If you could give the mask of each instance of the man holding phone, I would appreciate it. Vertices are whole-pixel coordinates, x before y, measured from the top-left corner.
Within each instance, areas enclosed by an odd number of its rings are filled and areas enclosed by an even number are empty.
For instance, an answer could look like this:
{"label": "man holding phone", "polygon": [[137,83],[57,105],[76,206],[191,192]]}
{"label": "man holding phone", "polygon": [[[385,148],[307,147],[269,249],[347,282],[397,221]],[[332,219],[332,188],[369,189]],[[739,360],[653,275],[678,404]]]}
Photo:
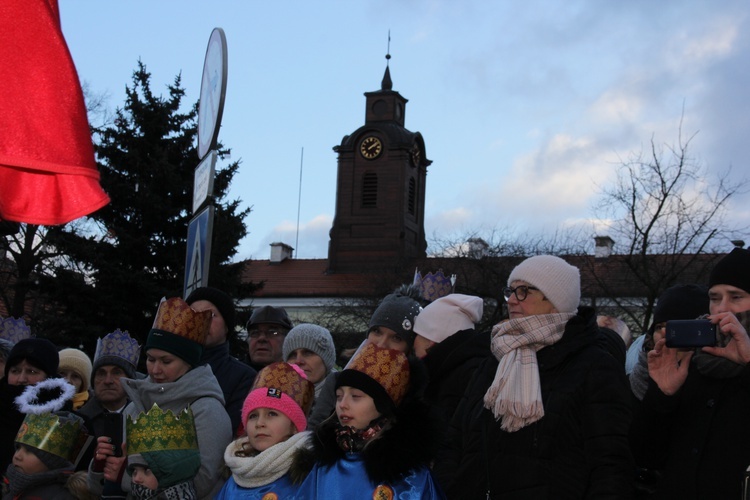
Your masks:
{"label": "man holding phone", "polygon": [[[140,349],[137,341],[131,337],[127,331],[123,332],[118,329],[98,340],[93,365],[91,385],[94,391],[93,397],[77,412],[86,418],[87,422],[93,429],[95,438],[106,437],[110,439],[117,452],[122,453],[121,446],[124,440],[124,422],[122,416],[122,411],[129,401],[121,383],[121,378],[135,378]],[[104,460],[96,460],[94,453],[97,443],[95,439],[81,462],[88,466],[90,461],[90,469],[98,473],[104,465]],[[96,486],[101,489],[101,485]]]}
{"label": "man holding phone", "polygon": [[660,464],[664,472],[657,496],[661,498],[699,499],[704,498],[740,498],[744,473],[750,463],[750,343],[747,331],[750,320],[750,250],[736,248],[716,264],[709,277],[709,318],[719,331],[717,346],[688,351],[680,360],[679,350],[667,347],[665,338],[658,340],[648,355],[649,386],[643,399],[641,418],[645,418],[652,423],[633,442],[651,450],[653,463]]}

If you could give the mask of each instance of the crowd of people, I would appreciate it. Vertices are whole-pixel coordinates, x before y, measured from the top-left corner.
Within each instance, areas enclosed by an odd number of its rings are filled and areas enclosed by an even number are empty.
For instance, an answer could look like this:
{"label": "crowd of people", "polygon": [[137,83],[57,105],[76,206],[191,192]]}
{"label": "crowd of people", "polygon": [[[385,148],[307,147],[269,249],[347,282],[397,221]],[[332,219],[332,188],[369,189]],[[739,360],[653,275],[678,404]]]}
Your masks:
{"label": "crowd of people", "polygon": [[[0,470],[4,475],[2,499],[44,498],[283,499],[351,498],[420,499],[744,498],[750,461],[750,250],[736,248],[717,262],[706,284],[679,284],[666,289],[656,303],[651,326],[628,350],[629,330],[614,318],[598,318],[595,309],[582,305],[580,271],[557,256],[536,255],[514,267],[502,292],[508,315],[488,331],[477,330],[485,306],[481,298],[452,292],[428,302],[411,286],[385,296],[370,319],[366,338],[344,366],[337,365],[337,350],[330,332],[320,325],[293,322],[283,307],[256,307],[246,325],[249,358],[239,361],[228,349],[237,332],[234,300],[223,291],[208,287],[161,301],[143,347],[126,331],[116,330],[100,337],[93,355],[33,336],[23,319],[7,318],[0,320]],[[667,327],[673,320],[706,319],[717,328],[710,344],[700,348],[672,346]],[[145,356],[146,373],[138,373],[140,355]]]}

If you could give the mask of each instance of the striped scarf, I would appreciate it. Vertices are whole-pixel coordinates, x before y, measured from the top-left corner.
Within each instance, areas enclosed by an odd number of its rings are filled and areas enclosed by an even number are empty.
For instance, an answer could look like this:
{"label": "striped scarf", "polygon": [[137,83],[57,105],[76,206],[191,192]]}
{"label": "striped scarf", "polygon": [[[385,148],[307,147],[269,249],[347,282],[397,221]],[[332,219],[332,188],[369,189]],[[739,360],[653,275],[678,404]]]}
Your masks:
{"label": "striped scarf", "polygon": [[484,397],[484,406],[491,411],[498,421],[502,418],[501,429],[507,432],[514,432],[542,418],[544,414],[536,352],[546,346],[554,344],[562,338],[566,324],[575,315],[572,313],[553,313],[555,314],[536,315],[513,319],[495,325],[492,330],[491,349],[499,363],[493,382]]}

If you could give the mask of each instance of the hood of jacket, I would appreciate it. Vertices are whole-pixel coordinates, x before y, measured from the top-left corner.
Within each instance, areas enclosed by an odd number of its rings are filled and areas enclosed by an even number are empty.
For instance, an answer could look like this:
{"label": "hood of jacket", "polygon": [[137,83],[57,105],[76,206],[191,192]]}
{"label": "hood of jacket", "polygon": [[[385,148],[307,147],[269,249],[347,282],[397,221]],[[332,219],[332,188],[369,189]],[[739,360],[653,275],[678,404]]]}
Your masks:
{"label": "hood of jacket", "polygon": [[163,410],[179,411],[185,408],[196,400],[203,398],[214,398],[224,405],[224,399],[222,391],[209,365],[203,365],[189,371],[179,379],[170,383],[154,383],[148,378],[139,380],[131,379],[123,379],[123,386],[133,406],[134,412],[149,411],[155,403]]}

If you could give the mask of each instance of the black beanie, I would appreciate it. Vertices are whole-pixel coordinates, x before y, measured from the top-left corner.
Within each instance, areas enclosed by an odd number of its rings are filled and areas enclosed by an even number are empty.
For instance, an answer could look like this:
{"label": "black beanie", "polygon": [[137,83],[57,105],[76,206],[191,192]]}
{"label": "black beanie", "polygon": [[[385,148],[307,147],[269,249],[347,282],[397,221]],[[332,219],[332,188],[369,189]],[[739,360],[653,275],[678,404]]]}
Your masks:
{"label": "black beanie", "polygon": [[741,248],[734,248],[731,252],[719,260],[711,272],[709,280],[709,288],[715,285],[730,285],[741,289],[750,294],[750,250]]}
{"label": "black beanie", "polygon": [[705,287],[693,284],[686,285],[675,285],[665,290],[659,297],[655,307],[653,321],[648,333],[653,334],[655,324],[673,320],[695,319],[701,316],[709,313],[709,308],[708,291]]}
{"label": "black beanie", "polygon": [[234,303],[230,296],[221,290],[211,287],[201,287],[194,290],[186,299],[186,304],[191,305],[198,300],[205,300],[212,303],[220,312],[228,328],[230,334],[234,331],[235,325],[235,308]]}
{"label": "black beanie", "polygon": [[413,347],[415,334],[413,330],[415,319],[422,309],[419,303],[410,297],[396,293],[385,297],[373,314],[369,323],[369,331],[375,327],[380,326],[389,328],[398,334],[406,341],[410,348]]}
{"label": "black beanie", "polygon": [[11,367],[16,365],[25,359],[29,363],[45,372],[48,378],[54,377],[58,374],[59,359],[58,350],[52,342],[46,339],[40,338],[29,338],[19,341],[11,350],[5,365],[5,376],[7,377]]}

